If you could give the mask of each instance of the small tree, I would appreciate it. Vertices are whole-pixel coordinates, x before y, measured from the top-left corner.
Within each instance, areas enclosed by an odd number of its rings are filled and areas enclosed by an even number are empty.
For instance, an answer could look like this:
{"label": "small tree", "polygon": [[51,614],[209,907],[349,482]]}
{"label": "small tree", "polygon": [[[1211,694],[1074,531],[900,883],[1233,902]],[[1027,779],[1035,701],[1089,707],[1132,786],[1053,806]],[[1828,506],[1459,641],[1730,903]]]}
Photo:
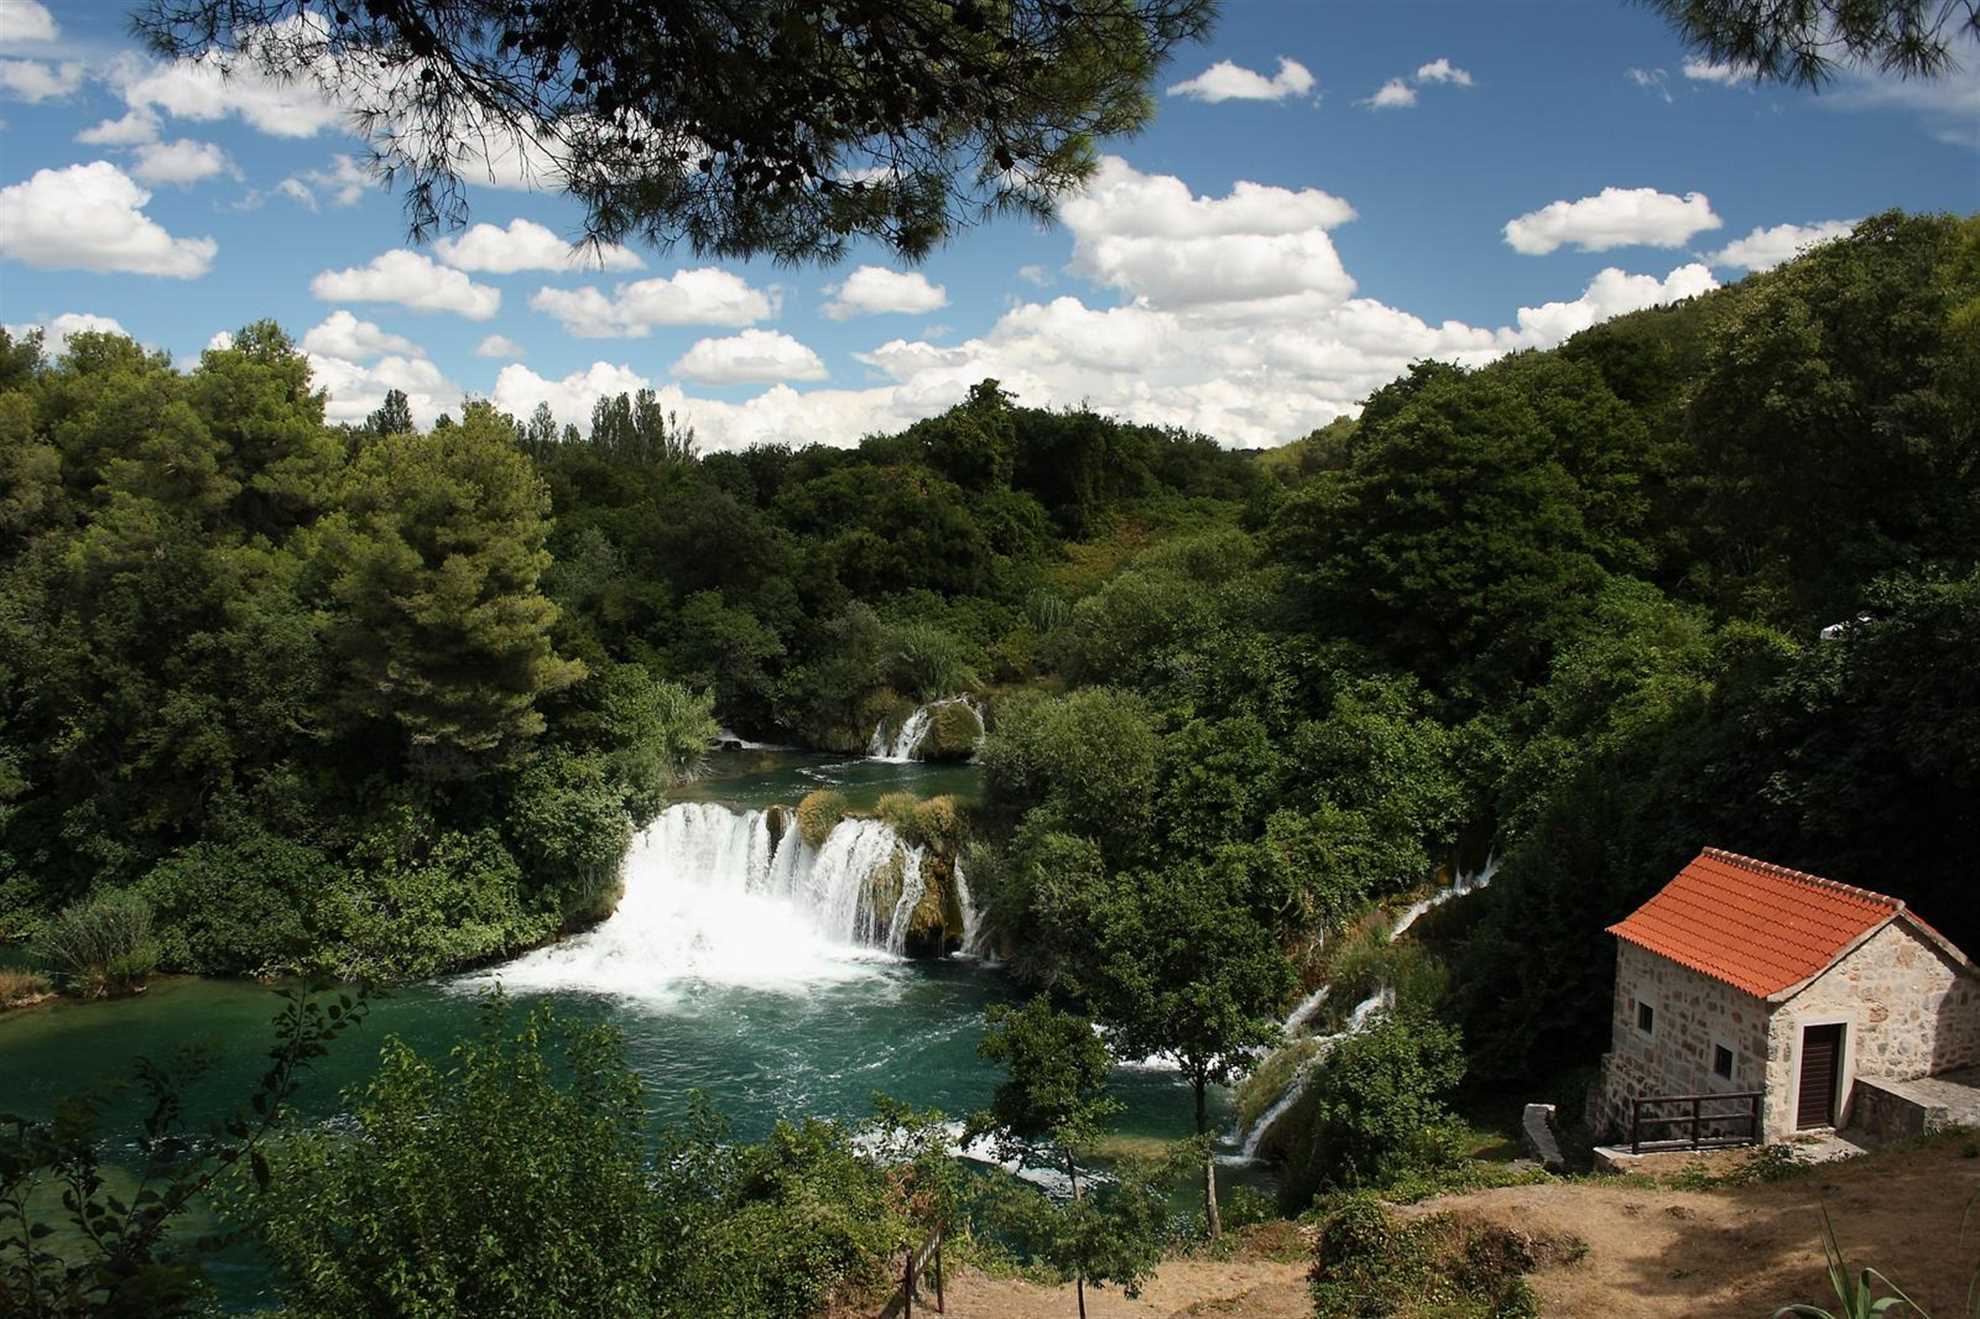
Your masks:
{"label": "small tree", "polygon": [[1220,1234],[1214,1162],[1208,1147],[1208,1086],[1228,1084],[1250,1067],[1257,1052],[1279,1041],[1279,1013],[1296,984],[1293,970],[1268,921],[1270,905],[1246,867],[1233,856],[1116,876],[1096,916],[1102,951],[1093,990],[1112,1049],[1123,1057],[1171,1054],[1192,1086],[1197,1136],[1202,1143],[1206,1218],[1212,1238]]}
{"label": "small tree", "polygon": [[[206,1139],[190,1139],[184,1130],[183,1081],[198,1074],[201,1059],[190,1055],[175,1069],[139,1060],[136,1081],[148,1108],[136,1146],[143,1160],[135,1182],[120,1198],[100,1162],[102,1098],[86,1095],[60,1103],[51,1122],[0,1113],[0,1313],[27,1316],[171,1316],[203,1312],[209,1288],[199,1257],[219,1242],[173,1235],[190,1203],[245,1167],[264,1189],[271,1174],[264,1150],[300,1086],[301,1075],[340,1033],[365,1019],[368,1003],[342,995],[332,1003],[285,992],[268,1067],[249,1096],[251,1104],[213,1126]],[[50,1183],[58,1189],[74,1241],[59,1253],[49,1246],[56,1227],[38,1215]]]}
{"label": "small tree", "polygon": [[1133,1296],[1156,1260],[1155,1231],[1161,1220],[1160,1196],[1147,1177],[1122,1179],[1104,1195],[1088,1197],[1080,1179],[1079,1159],[1090,1151],[1104,1124],[1122,1106],[1105,1095],[1112,1059],[1089,1019],[1054,1008],[1042,994],[1020,1008],[991,1006],[979,1055],[1006,1067],[1010,1077],[996,1088],[989,1109],[974,1116],[966,1128],[966,1140],[989,1137],[999,1158],[1026,1167],[1064,1170],[1071,1198],[1059,1204],[1030,1191],[1005,1201],[1006,1218],[1020,1236],[1042,1243],[1041,1253],[1057,1268],[1074,1278],[1080,1316],[1085,1316],[1084,1284],[1118,1282]]}

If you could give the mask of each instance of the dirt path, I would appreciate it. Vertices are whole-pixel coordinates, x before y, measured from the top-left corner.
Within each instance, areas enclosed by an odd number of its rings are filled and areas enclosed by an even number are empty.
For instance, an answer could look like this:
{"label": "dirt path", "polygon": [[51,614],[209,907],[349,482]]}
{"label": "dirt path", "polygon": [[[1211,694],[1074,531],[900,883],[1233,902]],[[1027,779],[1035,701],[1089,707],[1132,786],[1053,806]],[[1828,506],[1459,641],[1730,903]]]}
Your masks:
{"label": "dirt path", "polygon": [[[1700,1193],[1596,1183],[1514,1187],[1447,1197],[1400,1211],[1411,1215],[1451,1210],[1543,1236],[1578,1235],[1590,1248],[1579,1261],[1542,1270],[1531,1278],[1545,1315],[1615,1319],[1686,1319],[1705,1314],[1762,1319],[1789,1302],[1806,1301],[1834,1308],[1823,1265],[1819,1211],[1826,1204],[1852,1266],[1872,1265],[1893,1278],[1935,1319],[1954,1319],[1965,1312],[1966,1292],[1980,1254],[1980,1157],[1963,1157],[1959,1146],[1944,1144],[1836,1165],[1784,1182]],[[1305,1262],[1175,1260],[1164,1265],[1137,1301],[1126,1300],[1116,1289],[1088,1290],[1090,1319],[1178,1319],[1182,1316],[1228,1316],[1232,1319],[1311,1319]],[[947,1286],[947,1315],[956,1319],[1026,1319],[1077,1314],[1072,1290],[960,1273]]]}
{"label": "dirt path", "polygon": [[1943,1146],[1888,1154],[1774,1184],[1708,1192],[1652,1190],[1597,1184],[1505,1188],[1428,1202],[1405,1212],[1460,1211],[1534,1233],[1577,1235],[1590,1246],[1585,1259],[1537,1273],[1532,1280],[1547,1315],[1658,1319],[1702,1315],[1769,1316],[1778,1306],[1803,1300],[1835,1308],[1823,1265],[1819,1212],[1826,1203],[1847,1258],[1854,1267],[1876,1266],[1937,1319],[1964,1314],[1967,1287],[1980,1256],[1980,1207],[1961,1231],[1968,1204],[1980,1193],[1980,1160]]}
{"label": "dirt path", "polygon": [[[1088,1319],[1177,1319],[1181,1316],[1235,1316],[1241,1319],[1311,1319],[1312,1305],[1305,1282],[1306,1264],[1178,1260],[1165,1263],[1137,1300],[1128,1300],[1116,1289],[1088,1289],[1086,1299]],[[1078,1314],[1073,1287],[1047,1288],[1023,1282],[964,1274],[957,1277],[947,1290],[945,1319],[1035,1319]]]}

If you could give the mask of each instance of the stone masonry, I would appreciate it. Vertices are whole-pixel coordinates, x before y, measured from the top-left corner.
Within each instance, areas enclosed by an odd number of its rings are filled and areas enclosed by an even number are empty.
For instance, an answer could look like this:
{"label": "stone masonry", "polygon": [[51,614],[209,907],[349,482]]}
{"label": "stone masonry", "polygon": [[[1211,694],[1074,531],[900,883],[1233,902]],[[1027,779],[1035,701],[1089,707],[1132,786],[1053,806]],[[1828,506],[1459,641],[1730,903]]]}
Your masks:
{"label": "stone masonry", "polygon": [[[1761,1089],[1768,1055],[1768,1006],[1763,1000],[1627,942],[1619,942],[1612,1028],[1612,1051],[1603,1058],[1602,1074],[1589,1115],[1591,1129],[1627,1140],[1634,1098],[1669,1095],[1705,1095]],[[1734,1055],[1731,1079],[1713,1073],[1714,1046],[1727,1047]],[[1653,1012],[1652,1030],[1647,1036],[1638,1026],[1639,1005],[1647,1003]],[[1731,1112],[1733,1103],[1708,1104],[1706,1111]],[[1662,1128],[1657,1135],[1677,1135],[1676,1129]]]}
{"label": "stone masonry", "polygon": [[[1795,1132],[1802,1030],[1807,1026],[1834,1023],[1845,1026],[1838,1125],[1849,1123],[1855,1077],[1907,1080],[1980,1063],[1980,980],[1901,919],[1891,922],[1791,995],[1773,1004],[1623,940],[1619,943],[1610,1053],[1604,1056],[1600,1081],[1590,1094],[1590,1128],[1605,1136],[1627,1140],[1633,1098],[1764,1090],[1762,1139],[1780,1141]],[[1733,1075],[1726,1079],[1713,1071],[1715,1045],[1733,1051]],[[1653,1029],[1647,1036],[1637,1025],[1640,1003],[1653,1008]]]}
{"label": "stone masonry", "polygon": [[1851,1080],[1858,1076],[1906,1080],[1980,1063],[1980,981],[1902,919],[1891,922],[1774,1009],[1767,1039],[1766,1127],[1770,1140],[1792,1132],[1801,1029],[1805,1025],[1839,1021],[1845,1025],[1841,1125],[1850,1119]]}

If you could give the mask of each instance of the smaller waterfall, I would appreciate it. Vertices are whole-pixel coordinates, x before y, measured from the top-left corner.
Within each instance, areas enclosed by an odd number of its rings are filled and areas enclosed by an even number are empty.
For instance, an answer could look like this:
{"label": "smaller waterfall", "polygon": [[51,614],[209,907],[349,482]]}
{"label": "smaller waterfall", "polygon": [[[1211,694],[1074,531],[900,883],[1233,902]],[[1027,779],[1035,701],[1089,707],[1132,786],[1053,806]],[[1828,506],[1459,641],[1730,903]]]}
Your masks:
{"label": "smaller waterfall", "polygon": [[963,927],[959,952],[963,956],[990,959],[981,945],[985,934],[984,917],[987,913],[977,908],[968,885],[961,855],[956,855],[952,865],[952,879],[962,916]]}
{"label": "smaller waterfall", "polygon": [[1323,984],[1295,1006],[1284,1022],[1282,1028],[1285,1034],[1290,1037],[1306,1024],[1326,1001],[1333,987],[1329,984]]}
{"label": "smaller waterfall", "polygon": [[884,719],[877,723],[870,739],[867,754],[869,759],[898,763],[912,763],[931,728],[937,711],[945,707],[959,704],[970,711],[981,730],[985,721],[981,707],[969,696],[958,696],[921,705],[902,723],[891,739],[887,736],[887,724]]}
{"label": "smaller waterfall", "polygon": [[1452,899],[1488,887],[1496,873],[1499,864],[1495,854],[1489,856],[1478,871],[1470,875],[1460,874],[1451,885],[1413,904],[1403,912],[1388,935],[1391,941],[1398,938],[1414,924],[1422,915]]}
{"label": "smaller waterfall", "polygon": [[1274,1125],[1290,1111],[1303,1095],[1315,1071],[1341,1041],[1366,1030],[1378,1014],[1391,1010],[1394,1004],[1394,991],[1383,987],[1357,1004],[1340,1032],[1320,1038],[1316,1052],[1298,1068],[1281,1095],[1244,1133],[1240,1158],[1247,1162],[1256,1160],[1261,1144]]}

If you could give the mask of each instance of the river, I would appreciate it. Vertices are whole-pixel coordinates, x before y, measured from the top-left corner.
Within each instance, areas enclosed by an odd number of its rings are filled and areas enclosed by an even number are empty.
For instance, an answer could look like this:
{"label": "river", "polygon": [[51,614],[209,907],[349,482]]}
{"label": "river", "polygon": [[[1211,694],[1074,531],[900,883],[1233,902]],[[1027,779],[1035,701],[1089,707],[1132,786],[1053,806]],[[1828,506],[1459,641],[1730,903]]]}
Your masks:
{"label": "river", "polygon": [[[804,848],[793,835],[774,842],[760,834],[762,812],[820,786],[840,787],[858,810],[888,790],[973,795],[977,772],[970,767],[837,760],[807,753],[749,751],[714,754],[707,772],[640,838],[626,861],[626,896],[614,916],[588,933],[487,970],[399,988],[374,1001],[371,1017],[310,1072],[296,1108],[305,1122],[330,1122],[349,1107],[342,1093],[364,1083],[388,1034],[436,1057],[473,1031],[480,997],[497,983],[522,1003],[549,1001],[566,1016],[614,1024],[623,1032],[656,1122],[682,1115],[693,1091],[705,1092],[739,1138],[760,1138],[782,1117],[864,1118],[874,1091],[960,1117],[986,1104],[1001,1074],[976,1057],[985,1006],[1022,995],[998,968],[964,956],[914,962],[889,953],[851,897],[861,857],[876,855],[871,823],[848,821],[824,848]],[[0,1109],[45,1115],[61,1095],[129,1078],[138,1057],[164,1061],[191,1047],[209,1050],[213,1065],[187,1087],[187,1111],[198,1127],[242,1100],[262,1066],[277,1002],[273,989],[249,982],[166,977],[137,997],[110,1003],[60,1002],[0,1015]],[[1126,1066],[1115,1073],[1115,1094],[1127,1107],[1115,1126],[1122,1135],[1169,1139],[1189,1133],[1192,1109],[1186,1085],[1160,1066]],[[230,1309],[261,1301],[267,1279],[250,1261],[238,1261],[221,1276]],[[115,1159],[139,1108],[127,1094],[107,1108]],[[1219,1094],[1218,1125],[1227,1120],[1228,1098]]]}

